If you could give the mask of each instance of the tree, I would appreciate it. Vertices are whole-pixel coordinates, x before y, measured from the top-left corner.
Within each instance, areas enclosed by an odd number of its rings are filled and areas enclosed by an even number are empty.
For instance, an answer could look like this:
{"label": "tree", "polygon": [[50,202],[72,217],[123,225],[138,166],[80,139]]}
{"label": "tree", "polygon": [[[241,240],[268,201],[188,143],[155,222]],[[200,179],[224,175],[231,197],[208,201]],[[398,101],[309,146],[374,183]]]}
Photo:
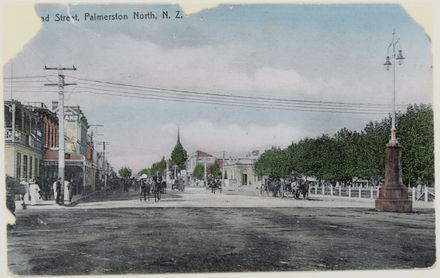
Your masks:
{"label": "tree", "polygon": [[142,174],[150,175],[151,173],[151,169],[149,168],[145,168],[141,170],[138,172],[139,177],[140,176],[144,175]]}
{"label": "tree", "polygon": [[196,179],[202,179],[204,176],[204,166],[200,165],[202,164],[197,164],[193,170],[192,176]]}
{"label": "tree", "polygon": [[430,106],[422,105],[419,106],[415,105],[413,106],[409,106],[406,113],[398,116],[397,126],[399,141],[402,147],[402,170],[404,183],[408,185],[417,185],[417,183],[430,184],[434,184],[434,134],[433,111]]}
{"label": "tree", "polygon": [[162,172],[164,172],[166,169],[166,164],[165,157],[161,157],[163,158],[159,161],[152,164],[151,168],[151,172],[149,172],[153,175],[156,174],[157,171]]}
{"label": "tree", "polygon": [[278,148],[274,148],[265,151],[257,161],[254,167],[255,172],[260,176],[266,175],[275,178],[279,178],[287,176],[289,173],[289,166],[287,158],[287,152]]}
{"label": "tree", "polygon": [[[345,182],[355,178],[369,179],[379,176],[384,176],[385,162],[385,146],[390,139],[391,119],[390,115],[380,121],[369,122],[361,132],[353,131],[343,128],[332,136],[324,135],[314,138],[306,138],[291,144],[285,149],[273,148],[264,152],[255,164],[255,171],[259,176],[268,175],[274,177],[286,177],[291,171],[295,171],[303,175],[316,177],[321,180]],[[406,113],[399,113],[396,118],[399,141],[402,147],[402,168],[404,184],[413,185],[419,183],[434,184],[434,136],[433,111],[431,107],[426,105],[414,105],[408,107]]]}
{"label": "tree", "polygon": [[218,165],[216,164],[214,164],[210,166],[209,170],[210,174],[211,174],[215,177],[220,177],[221,175],[222,174],[220,169]]}
{"label": "tree", "polygon": [[132,170],[130,168],[126,167],[122,167],[118,172],[119,176],[127,178],[130,178],[132,174]]}
{"label": "tree", "polygon": [[171,157],[171,158],[175,165],[177,165],[180,169],[184,168],[184,166],[187,160],[187,153],[180,142],[181,141],[178,141],[172,152]]}

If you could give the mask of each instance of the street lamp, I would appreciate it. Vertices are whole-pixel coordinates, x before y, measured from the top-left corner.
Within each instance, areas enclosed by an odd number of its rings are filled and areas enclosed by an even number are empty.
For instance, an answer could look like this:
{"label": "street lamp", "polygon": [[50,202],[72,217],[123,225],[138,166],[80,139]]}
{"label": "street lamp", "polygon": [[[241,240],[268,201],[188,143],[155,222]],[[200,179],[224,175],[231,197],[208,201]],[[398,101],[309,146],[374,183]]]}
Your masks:
{"label": "street lamp", "polygon": [[[379,211],[390,212],[408,212],[412,211],[412,203],[408,198],[408,192],[406,187],[402,181],[400,155],[401,157],[401,147],[397,140],[396,132],[395,105],[395,96],[396,92],[395,87],[396,81],[395,83],[396,63],[402,65],[404,59],[400,45],[400,38],[395,39],[395,32],[393,32],[393,38],[387,49],[387,56],[384,65],[388,71],[392,65],[393,69],[393,93],[391,134],[391,138],[386,146],[385,169],[385,180],[383,185],[379,189],[379,196],[375,203],[375,209]],[[392,54],[390,59],[390,50],[392,50]]]}
{"label": "street lamp", "polygon": [[[393,109],[392,116],[391,137],[390,142],[394,142],[397,143],[397,140],[395,122],[396,122],[395,117],[396,113],[395,108],[395,96],[396,92],[395,87],[396,82],[395,81],[396,66],[396,62],[400,65],[404,64],[403,63],[404,58],[405,59],[402,54],[402,50],[400,48],[400,38],[395,39],[395,32],[393,32],[393,37],[387,49],[387,56],[384,65],[386,68],[386,70],[389,70],[392,65],[393,69],[393,101],[392,105]],[[393,62],[391,62],[390,57],[390,50],[392,50],[392,56]],[[397,53],[396,54],[397,47],[398,49]]]}

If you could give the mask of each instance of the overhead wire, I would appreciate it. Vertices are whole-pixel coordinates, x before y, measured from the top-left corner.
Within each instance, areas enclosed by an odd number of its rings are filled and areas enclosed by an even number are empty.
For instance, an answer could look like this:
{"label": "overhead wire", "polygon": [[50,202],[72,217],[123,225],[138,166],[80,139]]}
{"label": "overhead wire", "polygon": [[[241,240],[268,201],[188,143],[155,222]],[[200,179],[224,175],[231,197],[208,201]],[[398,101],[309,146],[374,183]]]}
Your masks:
{"label": "overhead wire", "polygon": [[[142,99],[152,99],[170,101],[175,101],[189,103],[198,103],[245,107],[251,108],[274,109],[315,112],[366,114],[382,114],[389,113],[388,104],[366,103],[327,101],[305,100],[237,95],[221,93],[213,93],[145,86],[105,81],[74,77],[69,75],[68,77],[81,81],[79,85],[75,87],[75,93],[89,93],[101,95],[127,97]],[[24,79],[47,78],[58,75],[48,75],[44,76],[24,76],[12,77],[17,84],[12,85],[22,90],[28,88],[40,88],[41,86],[29,84],[19,84],[23,81],[32,82],[44,82],[36,80],[21,80]],[[45,87],[45,91],[50,92],[50,87]],[[30,92],[43,92],[41,91],[35,91],[27,90]],[[67,90],[66,93],[72,93]],[[404,107],[402,104],[398,107]],[[84,91],[76,91],[78,89]]]}

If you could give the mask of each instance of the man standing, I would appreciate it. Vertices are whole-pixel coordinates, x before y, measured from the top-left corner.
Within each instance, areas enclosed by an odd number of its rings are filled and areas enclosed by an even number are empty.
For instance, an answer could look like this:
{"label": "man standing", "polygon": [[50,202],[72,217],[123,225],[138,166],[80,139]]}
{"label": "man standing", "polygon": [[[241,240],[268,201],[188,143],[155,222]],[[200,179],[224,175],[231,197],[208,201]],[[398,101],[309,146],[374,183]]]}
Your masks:
{"label": "man standing", "polygon": [[61,177],[59,177],[55,183],[55,185],[54,183],[56,190],[55,188],[56,202],[57,204],[62,205],[63,203],[63,197],[61,193],[62,188],[61,181]]}
{"label": "man standing", "polygon": [[69,192],[69,202],[72,202],[74,188],[73,179],[72,177],[70,181]]}

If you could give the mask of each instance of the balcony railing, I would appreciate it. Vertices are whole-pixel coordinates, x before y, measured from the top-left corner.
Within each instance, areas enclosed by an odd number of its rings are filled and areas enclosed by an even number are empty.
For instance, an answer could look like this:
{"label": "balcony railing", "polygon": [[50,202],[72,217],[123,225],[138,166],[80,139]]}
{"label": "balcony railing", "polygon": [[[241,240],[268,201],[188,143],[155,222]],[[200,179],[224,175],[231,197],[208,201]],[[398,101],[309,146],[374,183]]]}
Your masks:
{"label": "balcony railing", "polygon": [[41,150],[42,148],[42,139],[35,135],[27,135],[21,132],[16,130],[14,135],[12,129],[13,128],[5,128],[5,135],[4,133],[5,139],[5,143],[13,143],[20,144],[26,146],[28,146],[37,150]]}

